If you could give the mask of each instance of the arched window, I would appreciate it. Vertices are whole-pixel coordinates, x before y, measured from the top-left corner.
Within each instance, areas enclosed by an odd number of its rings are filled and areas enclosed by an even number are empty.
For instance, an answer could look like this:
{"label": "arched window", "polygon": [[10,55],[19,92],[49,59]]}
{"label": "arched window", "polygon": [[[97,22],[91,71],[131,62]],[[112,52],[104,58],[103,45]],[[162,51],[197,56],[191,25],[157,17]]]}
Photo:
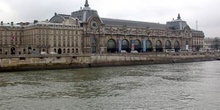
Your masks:
{"label": "arched window", "polygon": [[[97,49],[96,51],[97,39],[94,37],[92,40],[92,53],[96,53]],[[76,53],[78,53],[77,51]]]}
{"label": "arched window", "polygon": [[174,48],[180,48],[179,42],[177,40],[174,44]]}
{"label": "arched window", "polygon": [[111,53],[115,53],[116,51],[116,41],[114,39],[110,39],[109,41],[108,39],[107,46],[107,52]]}
{"label": "arched window", "polygon": [[123,41],[122,39],[122,50],[129,50],[129,44],[128,40],[124,39]]}
{"label": "arched window", "polygon": [[116,41],[114,39],[110,39],[109,41],[108,39],[108,47],[107,45],[108,49],[110,49],[116,48]]}
{"label": "arched window", "polygon": [[178,41],[175,41],[174,46],[175,51],[178,52],[180,49],[180,45]]}
{"label": "arched window", "polygon": [[146,48],[148,49],[152,48],[152,42],[149,40],[147,40],[146,43]]}
{"label": "arched window", "polygon": [[134,46],[135,44],[135,50],[141,48],[141,44],[140,40],[135,40]]}
{"label": "arched window", "polygon": [[146,52],[152,52],[153,50],[152,42],[149,40],[147,40],[146,43]]}
{"label": "arched window", "polygon": [[165,48],[168,49],[172,49],[172,46],[170,41],[168,39],[166,42]]}
{"label": "arched window", "polygon": [[156,48],[162,48],[162,44],[160,40],[159,39],[156,43]]}
{"label": "arched window", "polygon": [[160,40],[157,40],[156,45],[156,52],[162,52],[163,50],[162,44]]}

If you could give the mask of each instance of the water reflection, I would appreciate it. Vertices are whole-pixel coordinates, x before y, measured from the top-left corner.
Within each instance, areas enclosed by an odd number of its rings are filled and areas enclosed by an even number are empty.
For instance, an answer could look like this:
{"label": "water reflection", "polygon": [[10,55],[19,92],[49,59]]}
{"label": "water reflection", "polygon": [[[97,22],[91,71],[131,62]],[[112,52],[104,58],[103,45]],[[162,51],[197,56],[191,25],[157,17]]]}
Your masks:
{"label": "water reflection", "polygon": [[[23,110],[32,108],[37,109],[54,109],[61,110],[59,109],[71,110],[78,109],[83,110],[104,109],[108,110],[134,109],[190,109],[201,109],[205,108],[210,109],[220,109],[216,104],[220,102],[219,87],[220,89],[219,73],[220,69],[218,68],[219,62],[202,62],[198,63],[169,64],[157,65],[143,65],[139,66],[117,67],[95,68],[76,69],[58,70],[42,71],[24,72],[2,73],[0,75],[0,109],[8,109],[15,110],[19,109]],[[203,106],[206,104],[212,105],[211,107]]]}

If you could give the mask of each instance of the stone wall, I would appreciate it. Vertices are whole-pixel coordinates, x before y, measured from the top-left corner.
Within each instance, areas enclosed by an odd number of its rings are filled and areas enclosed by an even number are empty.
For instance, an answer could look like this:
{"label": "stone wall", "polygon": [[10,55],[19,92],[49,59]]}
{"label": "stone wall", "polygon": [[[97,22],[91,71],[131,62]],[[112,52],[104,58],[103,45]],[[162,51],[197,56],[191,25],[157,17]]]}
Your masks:
{"label": "stone wall", "polygon": [[145,64],[149,64],[168,63],[189,62],[199,61],[214,60],[218,59],[220,57],[220,53],[219,52],[215,52],[191,53],[158,53],[154,52],[156,53],[136,53],[132,54],[128,53],[124,54],[97,54],[75,55],[32,55],[10,56],[0,56],[0,71],[15,71],[30,70],[49,69],[70,68],[89,67],[112,66],[130,65]]}

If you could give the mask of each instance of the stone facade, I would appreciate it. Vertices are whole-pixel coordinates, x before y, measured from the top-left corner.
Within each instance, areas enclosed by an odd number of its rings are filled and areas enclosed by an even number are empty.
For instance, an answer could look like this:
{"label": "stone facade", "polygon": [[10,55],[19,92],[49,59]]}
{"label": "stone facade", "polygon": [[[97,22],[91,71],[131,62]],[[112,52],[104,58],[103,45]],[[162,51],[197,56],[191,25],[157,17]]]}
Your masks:
{"label": "stone facade", "polygon": [[[21,44],[23,41],[23,31],[22,33],[23,28],[19,25],[15,25],[13,22],[9,23],[6,24],[2,21],[0,25],[0,55],[3,54],[13,54],[11,55],[17,54],[17,51],[15,50],[20,50],[21,49],[21,45],[23,44]],[[18,51],[18,53],[22,53],[19,51]]]}
{"label": "stone facade", "polygon": [[204,37],[204,33],[201,31],[191,29],[187,23],[181,19],[180,14],[178,16],[176,20],[170,21],[165,24],[153,23],[146,22],[125,20],[108,18],[103,18],[99,17],[98,12],[94,10],[89,7],[88,0],[86,0],[84,7],[77,11],[72,12],[70,15],[63,14],[59,14],[55,13],[53,17],[48,21],[29,23],[21,23],[14,25],[13,23],[7,24],[1,22],[0,29],[0,54],[25,54],[38,53],[42,52],[49,53],[53,52],[59,54],[71,54],[94,53],[119,53],[123,51],[128,52],[163,52],[167,49],[172,49],[176,51],[183,50],[189,50],[198,51],[203,48]]}
{"label": "stone facade", "polygon": [[36,21],[32,24],[28,23],[19,23],[19,25],[3,24],[0,27],[0,54],[6,55],[11,54],[18,54],[16,55],[25,54],[32,54],[47,53],[68,54],[82,54],[82,37],[83,31],[81,27],[80,28],[79,23],[76,19],[72,18],[69,18],[69,19],[62,23],[52,23],[47,21],[41,22]]}

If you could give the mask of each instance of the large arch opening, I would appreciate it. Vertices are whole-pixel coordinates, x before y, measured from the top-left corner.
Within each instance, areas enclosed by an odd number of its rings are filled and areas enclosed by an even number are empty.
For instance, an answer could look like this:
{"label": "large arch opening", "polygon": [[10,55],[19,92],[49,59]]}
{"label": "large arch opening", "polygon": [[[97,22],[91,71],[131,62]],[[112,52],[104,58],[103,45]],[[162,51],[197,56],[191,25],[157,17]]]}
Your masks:
{"label": "large arch opening", "polygon": [[116,46],[116,41],[114,39],[110,39],[109,41],[108,39],[107,46],[107,52],[110,53],[115,53],[117,51]]}
{"label": "large arch opening", "polygon": [[135,39],[134,46],[134,50],[138,50],[136,51],[141,52],[142,48],[141,47],[141,41],[137,39],[136,41]]}
{"label": "large arch opening", "polygon": [[124,39],[123,41],[122,39],[122,50],[127,50],[125,51],[130,52],[129,44],[128,40]]}
{"label": "large arch opening", "polygon": [[156,52],[163,52],[162,42],[159,40],[157,40],[156,43]]}
{"label": "large arch opening", "polygon": [[165,49],[172,49],[172,45],[170,41],[168,40],[167,40],[165,45]]}
{"label": "large arch opening", "polygon": [[62,49],[60,47],[58,50],[58,54],[62,54]]}
{"label": "large arch opening", "polygon": [[178,41],[175,41],[174,46],[175,51],[178,52],[180,49],[180,45]]}
{"label": "large arch opening", "polygon": [[152,52],[153,51],[152,42],[149,40],[147,40],[146,43],[146,52]]}

